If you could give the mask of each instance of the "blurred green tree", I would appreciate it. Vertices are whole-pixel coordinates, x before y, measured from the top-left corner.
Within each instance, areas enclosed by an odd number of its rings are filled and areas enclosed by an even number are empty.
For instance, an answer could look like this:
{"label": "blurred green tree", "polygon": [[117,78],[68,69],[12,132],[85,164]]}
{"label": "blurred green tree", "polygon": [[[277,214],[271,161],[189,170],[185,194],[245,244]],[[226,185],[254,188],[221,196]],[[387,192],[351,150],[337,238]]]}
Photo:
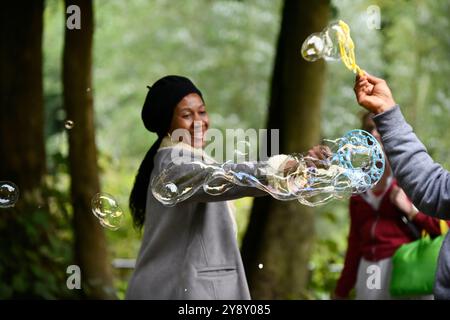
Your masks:
{"label": "blurred green tree", "polygon": [[[325,72],[325,65],[323,61],[309,63],[299,57],[299,39],[304,39],[310,34],[324,28],[328,22],[330,14],[330,2],[326,0],[309,2],[302,2],[295,0],[286,0],[283,9],[281,29],[279,36],[272,82],[267,128],[280,128],[280,152],[288,154],[304,152],[320,141],[320,112]],[[268,197],[255,199],[249,225],[241,247],[252,296],[256,299],[296,299],[308,297],[306,291],[309,278],[308,263],[314,238],[314,228],[313,209],[302,205],[295,201],[282,202]],[[263,268],[258,268],[261,263]]]}
{"label": "blurred green tree", "polygon": [[14,207],[0,209],[0,299],[15,298],[54,298],[63,295],[65,280],[65,271],[57,258],[61,252],[54,251],[58,244],[55,240],[57,234],[55,217],[50,212],[47,189],[45,181],[46,167],[45,157],[42,62],[43,0],[31,1],[20,0],[3,3],[1,14],[1,26],[2,40],[0,61],[1,67],[0,142],[0,180],[12,181],[19,189],[19,198]]}
{"label": "blurred green tree", "polygon": [[66,7],[73,5],[80,7],[81,29],[75,29],[65,28],[65,36],[63,60],[63,86],[64,106],[66,110],[68,121],[73,122],[69,126],[69,167],[71,179],[71,194],[73,210],[75,246],[75,260],[82,270],[82,291],[87,298],[98,299],[115,298],[115,291],[113,286],[111,266],[108,259],[108,254],[105,236],[102,228],[91,211],[91,199],[100,189],[95,138],[94,116],[92,90],[92,47],[94,28],[94,21],[93,4],[91,0],[65,0]]}

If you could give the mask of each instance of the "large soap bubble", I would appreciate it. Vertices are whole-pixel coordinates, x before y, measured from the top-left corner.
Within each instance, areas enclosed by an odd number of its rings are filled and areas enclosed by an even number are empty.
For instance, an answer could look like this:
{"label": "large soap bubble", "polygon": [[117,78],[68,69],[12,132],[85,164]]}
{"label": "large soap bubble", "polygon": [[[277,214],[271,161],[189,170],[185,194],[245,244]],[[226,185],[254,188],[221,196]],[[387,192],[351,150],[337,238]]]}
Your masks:
{"label": "large soap bubble", "polygon": [[297,154],[293,155],[280,155],[272,157],[267,161],[234,164],[228,162],[223,164],[215,163],[207,163],[199,159],[191,159],[181,162],[177,159],[173,159],[172,163],[159,174],[151,180],[152,192],[156,199],[165,205],[172,206],[189,198],[197,192],[204,192],[211,195],[219,195],[223,194],[235,186],[254,187],[262,190],[279,200],[297,200],[301,203],[310,206],[314,206],[325,203],[333,199],[342,199],[347,198],[353,193],[362,193],[376,184],[383,175],[385,163],[382,148],[376,139],[366,131],[360,130],[353,130],[336,140],[325,140],[323,146],[325,151],[323,160]]}
{"label": "large soap bubble", "polygon": [[322,58],[326,60],[337,60],[341,59],[347,68],[355,73],[362,74],[363,72],[357,64],[354,51],[354,43],[350,36],[350,29],[348,25],[341,20],[337,22],[330,23],[322,32],[314,33],[304,40],[301,50],[302,57],[307,61],[312,62]]}

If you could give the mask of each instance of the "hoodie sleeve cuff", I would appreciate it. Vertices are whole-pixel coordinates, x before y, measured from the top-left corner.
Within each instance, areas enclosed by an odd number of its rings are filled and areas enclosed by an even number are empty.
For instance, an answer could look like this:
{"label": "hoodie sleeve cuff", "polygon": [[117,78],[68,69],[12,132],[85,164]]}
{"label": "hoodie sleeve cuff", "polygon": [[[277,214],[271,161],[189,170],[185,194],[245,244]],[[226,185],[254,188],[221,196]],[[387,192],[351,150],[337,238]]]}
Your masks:
{"label": "hoodie sleeve cuff", "polygon": [[373,119],[381,136],[385,139],[388,139],[393,136],[397,135],[402,132],[403,133],[408,132],[411,128],[406,121],[400,109],[399,105],[395,105],[392,109],[379,114],[373,117]]}

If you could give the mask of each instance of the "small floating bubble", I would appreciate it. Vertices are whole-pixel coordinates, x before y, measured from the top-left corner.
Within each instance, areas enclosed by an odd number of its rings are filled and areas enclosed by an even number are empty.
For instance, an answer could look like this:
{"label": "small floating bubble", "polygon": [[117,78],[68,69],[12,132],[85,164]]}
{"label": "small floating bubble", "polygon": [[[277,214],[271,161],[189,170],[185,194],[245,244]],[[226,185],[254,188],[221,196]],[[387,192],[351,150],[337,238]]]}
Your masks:
{"label": "small floating bubble", "polygon": [[121,208],[117,202],[112,195],[105,193],[98,193],[91,199],[91,205],[92,213],[97,217],[99,221],[102,226],[112,230],[117,230],[121,226],[123,219],[123,212]]}
{"label": "small floating bubble", "polygon": [[13,183],[9,181],[0,181],[0,208],[6,208],[13,207],[16,203],[19,197],[19,188]]}

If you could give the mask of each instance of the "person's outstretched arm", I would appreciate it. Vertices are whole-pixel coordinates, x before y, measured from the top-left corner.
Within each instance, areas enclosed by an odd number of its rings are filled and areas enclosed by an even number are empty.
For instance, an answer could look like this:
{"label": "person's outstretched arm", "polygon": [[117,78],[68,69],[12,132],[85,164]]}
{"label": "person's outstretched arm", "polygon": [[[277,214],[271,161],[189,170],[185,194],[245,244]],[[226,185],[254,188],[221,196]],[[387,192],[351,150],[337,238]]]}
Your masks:
{"label": "person's outstretched arm", "polygon": [[362,106],[375,114],[374,120],[382,139],[385,151],[398,182],[419,210],[431,216],[435,216],[444,219],[450,219],[450,173],[444,169],[429,156],[425,147],[413,132],[412,128],[405,120],[399,107],[395,102],[387,83],[382,79],[366,74],[355,79],[355,92],[358,103]]}

